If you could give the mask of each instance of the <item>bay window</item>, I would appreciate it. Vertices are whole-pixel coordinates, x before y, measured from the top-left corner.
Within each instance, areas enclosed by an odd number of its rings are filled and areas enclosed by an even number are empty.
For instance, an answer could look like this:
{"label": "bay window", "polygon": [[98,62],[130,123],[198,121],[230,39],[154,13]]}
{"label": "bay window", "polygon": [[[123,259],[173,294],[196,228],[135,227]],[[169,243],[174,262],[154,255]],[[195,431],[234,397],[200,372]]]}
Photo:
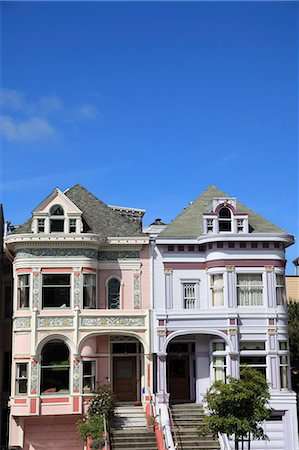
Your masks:
{"label": "bay window", "polygon": [[262,274],[237,274],[237,296],[238,306],[263,306],[263,285]]}
{"label": "bay window", "polygon": [[86,309],[91,309],[96,308],[96,275],[94,274],[83,274],[83,308]]}
{"label": "bay window", "polygon": [[276,305],[279,306],[284,306],[285,304],[285,287],[284,276],[281,274],[275,274],[276,276]]}
{"label": "bay window", "polygon": [[95,361],[83,361],[83,391],[84,393],[93,392],[95,389]]}
{"label": "bay window", "polygon": [[23,274],[18,276],[18,308],[22,309],[25,308],[29,308],[29,300],[30,288],[29,281],[30,283],[30,278],[29,274]]}
{"label": "bay window", "polygon": [[52,341],[46,344],[42,350],[41,371],[41,394],[52,394],[57,392],[64,393],[69,392],[69,374],[70,370],[69,357],[69,351],[67,346],[62,341],[56,340],[58,341]]}
{"label": "bay window", "polygon": [[66,308],[70,307],[70,296],[71,286],[70,282],[71,276],[70,274],[49,274],[43,275],[42,298],[42,308]]}
{"label": "bay window", "polygon": [[28,384],[28,363],[17,363],[16,366],[16,382],[15,391],[16,395],[22,395],[27,394]]}
{"label": "bay window", "polygon": [[225,342],[213,342],[212,344],[213,356],[212,363],[213,371],[213,375],[214,381],[221,381],[226,382],[227,372],[226,351],[226,347]]}
{"label": "bay window", "polygon": [[222,306],[224,305],[224,301],[223,288],[224,288],[223,283],[223,274],[213,274],[215,275],[211,275],[210,282],[211,295],[212,301],[212,305],[213,307]]}

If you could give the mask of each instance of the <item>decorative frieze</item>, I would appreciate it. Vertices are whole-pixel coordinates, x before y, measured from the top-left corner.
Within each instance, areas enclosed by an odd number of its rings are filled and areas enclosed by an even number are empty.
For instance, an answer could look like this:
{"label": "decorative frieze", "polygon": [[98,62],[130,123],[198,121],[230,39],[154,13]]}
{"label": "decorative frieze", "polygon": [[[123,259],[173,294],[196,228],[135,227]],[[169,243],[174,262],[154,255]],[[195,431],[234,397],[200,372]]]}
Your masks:
{"label": "decorative frieze", "polygon": [[128,317],[107,316],[103,317],[80,317],[80,327],[88,327],[111,326],[120,327],[124,326],[128,327],[145,326],[145,317]]}
{"label": "decorative frieze", "polygon": [[71,317],[58,317],[54,316],[56,317],[45,317],[47,318],[39,317],[38,320],[38,328],[68,328],[73,327],[73,318]]}
{"label": "decorative frieze", "polygon": [[134,309],[140,309],[141,305],[141,299],[140,280],[140,271],[133,271],[133,279],[134,305]]}
{"label": "decorative frieze", "polygon": [[29,317],[19,317],[15,319],[15,327],[18,329],[30,328],[31,324],[31,318]]}
{"label": "decorative frieze", "polygon": [[98,251],[92,248],[83,248],[77,247],[71,248],[63,247],[65,248],[59,247],[39,248],[33,247],[35,248],[22,248],[16,249],[16,254],[15,259],[27,259],[49,257],[85,257],[101,261],[112,261],[132,259],[140,259],[140,252],[132,250],[116,251]]}
{"label": "decorative frieze", "polygon": [[99,251],[98,255],[98,259],[101,261],[114,261],[128,259],[139,259],[140,257],[139,251]]}
{"label": "decorative frieze", "polygon": [[96,249],[86,248],[54,248],[50,247],[48,248],[24,248],[16,249],[16,255],[15,259],[21,259],[51,257],[85,257],[93,259],[98,259],[98,252]]}

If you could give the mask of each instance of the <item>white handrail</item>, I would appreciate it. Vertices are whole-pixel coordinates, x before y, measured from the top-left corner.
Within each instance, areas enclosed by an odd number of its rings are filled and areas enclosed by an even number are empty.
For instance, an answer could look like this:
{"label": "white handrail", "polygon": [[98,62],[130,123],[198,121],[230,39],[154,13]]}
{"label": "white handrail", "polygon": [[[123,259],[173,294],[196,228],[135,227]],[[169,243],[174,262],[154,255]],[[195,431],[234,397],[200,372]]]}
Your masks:
{"label": "white handrail", "polygon": [[221,450],[231,450],[231,448],[227,434],[218,433],[218,439],[220,444]]}

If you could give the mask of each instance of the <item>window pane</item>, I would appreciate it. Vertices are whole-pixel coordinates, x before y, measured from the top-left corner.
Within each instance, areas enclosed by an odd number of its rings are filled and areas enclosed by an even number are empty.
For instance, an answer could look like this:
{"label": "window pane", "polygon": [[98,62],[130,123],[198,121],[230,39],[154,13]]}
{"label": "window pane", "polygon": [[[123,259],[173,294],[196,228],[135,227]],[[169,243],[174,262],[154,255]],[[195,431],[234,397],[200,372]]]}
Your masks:
{"label": "window pane", "polygon": [[240,344],[240,350],[265,350],[265,342],[261,341],[241,341]]}
{"label": "window pane", "polygon": [[56,274],[52,275],[43,275],[43,285],[60,286],[58,285],[70,286],[70,275],[68,274]]}
{"label": "window pane", "polygon": [[67,346],[61,342],[51,342],[46,344],[42,352],[41,375],[41,393],[68,392],[69,388],[69,352]]}
{"label": "window pane", "polygon": [[261,306],[263,303],[263,287],[262,274],[237,274],[238,294],[238,306]]}
{"label": "window pane", "polygon": [[50,232],[63,232],[64,230],[64,220],[60,220],[54,219],[56,220],[50,219]]}
{"label": "window pane", "polygon": [[216,274],[211,276],[211,280],[212,300],[212,306],[222,306],[224,305],[223,286],[223,275],[221,274]]}
{"label": "window pane", "polygon": [[183,287],[184,293],[184,307],[187,309],[194,309],[196,305],[195,288],[195,284],[193,283],[184,283]]}
{"label": "window pane", "polygon": [[53,205],[50,209],[50,214],[52,215],[59,216],[64,215],[64,211],[62,207],[59,205]]}
{"label": "window pane", "polygon": [[96,276],[92,274],[84,274],[83,277],[83,285],[84,283],[83,290],[83,307],[88,309],[89,308],[96,308]]}
{"label": "window pane", "polygon": [[114,279],[109,280],[108,287],[108,308],[111,309],[119,309],[120,307],[120,282],[118,279],[112,278]]}
{"label": "window pane", "polygon": [[28,273],[23,275],[19,275],[18,278],[18,304],[19,308],[28,308],[29,306],[29,277]]}

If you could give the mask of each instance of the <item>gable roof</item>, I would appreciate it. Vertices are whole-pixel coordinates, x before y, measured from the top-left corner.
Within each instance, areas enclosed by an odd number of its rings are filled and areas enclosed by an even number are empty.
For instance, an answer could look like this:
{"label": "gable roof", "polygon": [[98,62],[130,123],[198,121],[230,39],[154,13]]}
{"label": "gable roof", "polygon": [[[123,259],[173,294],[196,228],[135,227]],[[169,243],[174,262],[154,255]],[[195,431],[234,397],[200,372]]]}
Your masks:
{"label": "gable roof", "polygon": [[[98,234],[100,239],[104,241],[108,237],[115,237],[120,236],[125,237],[138,236],[142,236],[143,234],[138,225],[121,213],[121,211],[111,209],[109,206],[100,200],[88,190],[79,184],[78,183],[64,192],[64,193],[83,213],[82,217],[84,223],[84,227],[87,232]],[[32,217],[13,231],[13,232],[18,234],[31,233]],[[43,205],[44,201],[40,203]]]}
{"label": "gable roof", "polygon": [[[222,197],[233,198],[220,190],[216,186],[211,185],[191,204],[180,213],[161,233],[158,237],[169,237],[196,238],[203,234],[203,214],[207,211],[207,207],[214,197]],[[236,205],[238,213],[244,213],[248,214],[249,225],[253,228],[253,233],[286,233],[285,231],[272,223],[244,205],[237,201]]]}

